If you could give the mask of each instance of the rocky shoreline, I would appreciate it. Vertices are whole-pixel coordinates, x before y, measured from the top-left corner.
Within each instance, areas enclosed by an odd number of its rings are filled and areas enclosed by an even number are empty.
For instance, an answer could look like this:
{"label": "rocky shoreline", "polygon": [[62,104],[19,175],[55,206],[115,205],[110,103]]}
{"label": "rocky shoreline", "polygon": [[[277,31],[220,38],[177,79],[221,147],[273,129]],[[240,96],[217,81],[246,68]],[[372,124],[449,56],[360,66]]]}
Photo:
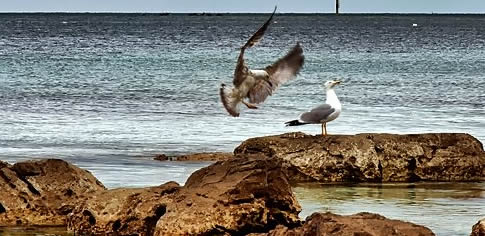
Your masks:
{"label": "rocky shoreline", "polygon": [[[482,144],[471,136],[464,134],[431,134],[409,135],[374,134],[323,136],[312,136],[299,133],[288,134],[250,139],[244,142],[231,154],[220,154],[225,159],[193,173],[182,187],[173,181],[154,187],[107,189],[88,171],[79,168],[62,160],[55,159],[21,162],[11,165],[0,160],[0,226],[66,226],[70,232],[85,234],[142,235],[319,235],[435,235],[426,227],[402,221],[388,219],[380,215],[364,212],[348,216],[341,216],[330,213],[315,213],[303,220],[298,217],[301,208],[292,191],[290,182],[330,182],[353,181],[358,182],[461,181],[485,181],[485,155]],[[473,227],[472,235],[484,235],[483,219]],[[215,157],[206,153],[196,158]],[[190,160],[192,155],[187,155],[184,160]]]}

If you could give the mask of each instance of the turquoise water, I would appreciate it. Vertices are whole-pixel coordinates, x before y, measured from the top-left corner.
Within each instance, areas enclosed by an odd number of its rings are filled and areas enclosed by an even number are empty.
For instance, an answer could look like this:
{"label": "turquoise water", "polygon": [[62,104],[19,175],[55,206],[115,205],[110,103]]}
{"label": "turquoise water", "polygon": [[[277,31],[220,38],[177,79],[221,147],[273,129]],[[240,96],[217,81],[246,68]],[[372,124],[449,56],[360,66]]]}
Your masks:
{"label": "turquoise water", "polygon": [[[328,125],[328,133],[351,134],[369,132],[410,133],[437,132],[470,133],[483,142],[485,122],[485,15],[359,15],[349,16],[311,15],[277,15],[261,44],[247,52],[247,63],[254,68],[264,67],[280,57],[298,41],[303,45],[306,61],[299,77],[283,86],[257,110],[244,110],[239,118],[229,117],[220,104],[217,92],[221,82],[230,83],[239,48],[267,15],[246,15],[202,16],[142,14],[0,14],[0,132],[0,159],[12,163],[26,159],[52,157],[65,159],[91,171],[109,187],[133,187],[155,185],[172,180],[182,184],[191,173],[208,163],[163,163],[151,161],[152,156],[158,153],[175,154],[211,151],[231,151],[241,142],[252,137],[299,131],[317,135],[320,126],[284,127],[283,122],[296,118],[298,114],[324,101],[322,82],[338,77],[344,82],[336,91],[343,105],[343,112],[339,118]],[[298,187],[294,189],[301,200],[305,215],[314,210],[330,209],[338,213],[353,213],[364,209],[393,218],[404,219],[430,226],[439,235],[467,235],[481,213],[483,219],[483,184],[468,183],[438,187],[393,188],[399,194],[394,198],[385,198],[374,191],[387,191],[388,187],[365,187],[345,186],[328,188]],[[431,195],[430,200],[407,204],[413,201],[412,194],[443,192],[441,196]],[[476,191],[466,191],[461,188],[478,188],[481,195],[477,197]],[[454,198],[456,191],[463,192],[463,197]]]}

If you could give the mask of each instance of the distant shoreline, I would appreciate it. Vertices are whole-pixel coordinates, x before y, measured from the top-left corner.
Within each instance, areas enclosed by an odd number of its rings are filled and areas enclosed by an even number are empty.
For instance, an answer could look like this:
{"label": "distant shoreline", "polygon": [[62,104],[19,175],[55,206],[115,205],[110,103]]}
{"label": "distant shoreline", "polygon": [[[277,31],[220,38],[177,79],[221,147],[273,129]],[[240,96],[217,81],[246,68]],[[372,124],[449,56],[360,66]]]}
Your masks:
{"label": "distant shoreline", "polygon": [[[202,16],[215,16],[238,15],[266,15],[271,13],[235,13],[207,12],[157,12],[159,13],[153,12],[0,12],[0,15],[17,14],[34,14],[43,15],[56,14],[60,15],[64,14],[73,15],[87,14],[104,15],[158,15],[162,16],[173,15],[179,15]],[[485,16],[485,13],[341,13],[337,16]],[[275,13],[278,15],[300,15],[304,16],[311,15],[336,16],[335,13]]]}

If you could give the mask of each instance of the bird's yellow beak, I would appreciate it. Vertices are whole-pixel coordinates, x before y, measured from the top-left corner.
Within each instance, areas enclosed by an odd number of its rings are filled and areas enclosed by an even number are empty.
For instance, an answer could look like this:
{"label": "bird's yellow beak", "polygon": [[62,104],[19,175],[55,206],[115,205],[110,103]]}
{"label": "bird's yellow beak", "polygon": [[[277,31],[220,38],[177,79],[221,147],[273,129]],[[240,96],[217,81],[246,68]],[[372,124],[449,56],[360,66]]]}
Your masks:
{"label": "bird's yellow beak", "polygon": [[336,84],[340,84],[342,82],[339,80],[335,80],[334,83]]}

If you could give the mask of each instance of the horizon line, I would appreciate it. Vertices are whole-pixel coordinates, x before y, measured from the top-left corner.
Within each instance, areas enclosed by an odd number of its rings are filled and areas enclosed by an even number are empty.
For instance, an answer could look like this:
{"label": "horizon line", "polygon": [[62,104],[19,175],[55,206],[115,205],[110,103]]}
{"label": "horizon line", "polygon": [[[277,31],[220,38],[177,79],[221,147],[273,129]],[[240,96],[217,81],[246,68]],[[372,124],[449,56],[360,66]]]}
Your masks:
{"label": "horizon line", "polygon": [[[208,12],[204,11],[192,12],[176,12],[162,11],[158,12],[152,11],[148,12],[138,11],[0,11],[0,14],[270,14],[270,12]],[[377,15],[381,14],[388,15],[449,15],[485,15],[485,12],[344,12],[340,12],[339,15],[360,15],[364,14],[371,15]],[[278,12],[275,14],[315,14],[336,15],[335,12]]]}

